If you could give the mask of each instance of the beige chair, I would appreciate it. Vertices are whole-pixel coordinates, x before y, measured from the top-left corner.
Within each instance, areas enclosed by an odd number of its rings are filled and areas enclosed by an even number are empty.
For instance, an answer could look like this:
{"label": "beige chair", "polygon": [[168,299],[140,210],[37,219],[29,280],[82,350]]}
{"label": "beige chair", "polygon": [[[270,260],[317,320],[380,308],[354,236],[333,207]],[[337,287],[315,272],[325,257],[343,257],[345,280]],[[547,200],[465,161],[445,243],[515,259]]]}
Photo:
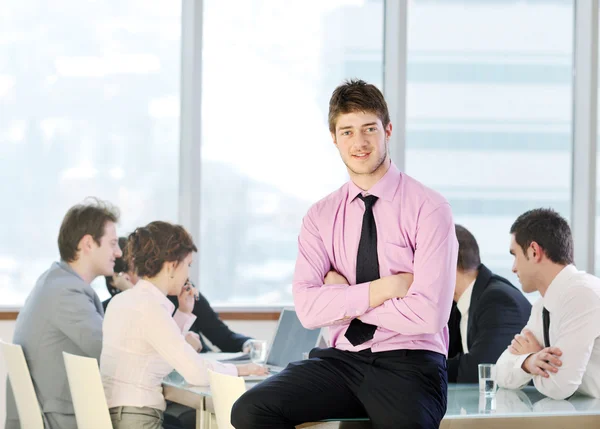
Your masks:
{"label": "beige chair", "polygon": [[82,357],[63,352],[64,360],[71,394],[78,428],[81,429],[112,429],[112,425],[99,370],[98,363],[95,358]]}
{"label": "beige chair", "polygon": [[243,378],[226,375],[215,372],[209,369],[208,371],[212,397],[216,418],[217,425],[218,429],[235,429],[231,424],[231,410],[234,403],[246,390],[245,382]]}
{"label": "beige chair", "polygon": [[0,340],[0,344],[7,368],[7,370],[13,393],[22,429],[42,429],[44,428],[42,415],[29,370],[21,346],[4,342]]}

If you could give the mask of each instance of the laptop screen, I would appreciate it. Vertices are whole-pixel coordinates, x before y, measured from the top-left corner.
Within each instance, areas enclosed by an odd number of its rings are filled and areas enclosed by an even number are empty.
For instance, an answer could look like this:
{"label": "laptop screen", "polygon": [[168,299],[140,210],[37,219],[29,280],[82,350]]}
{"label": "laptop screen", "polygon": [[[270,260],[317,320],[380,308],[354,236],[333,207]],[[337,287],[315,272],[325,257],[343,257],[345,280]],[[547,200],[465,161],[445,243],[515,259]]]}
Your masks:
{"label": "laptop screen", "polygon": [[303,327],[297,316],[295,311],[284,309],[280,318],[279,324],[273,341],[267,362],[267,364],[279,367],[285,367],[288,363],[301,360],[303,352],[308,352],[316,346],[321,329],[309,330]]}

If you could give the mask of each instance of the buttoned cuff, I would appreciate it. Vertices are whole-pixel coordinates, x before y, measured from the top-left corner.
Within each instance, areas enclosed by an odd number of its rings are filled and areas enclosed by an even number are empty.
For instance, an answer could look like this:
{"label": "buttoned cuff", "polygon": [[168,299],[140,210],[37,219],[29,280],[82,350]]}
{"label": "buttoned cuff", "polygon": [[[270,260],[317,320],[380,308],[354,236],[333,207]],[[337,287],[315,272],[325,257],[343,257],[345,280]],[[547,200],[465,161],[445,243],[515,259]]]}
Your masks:
{"label": "buttoned cuff", "polygon": [[345,313],[347,318],[355,318],[364,314],[369,309],[369,296],[370,282],[366,282],[348,287],[346,291],[346,300]]}

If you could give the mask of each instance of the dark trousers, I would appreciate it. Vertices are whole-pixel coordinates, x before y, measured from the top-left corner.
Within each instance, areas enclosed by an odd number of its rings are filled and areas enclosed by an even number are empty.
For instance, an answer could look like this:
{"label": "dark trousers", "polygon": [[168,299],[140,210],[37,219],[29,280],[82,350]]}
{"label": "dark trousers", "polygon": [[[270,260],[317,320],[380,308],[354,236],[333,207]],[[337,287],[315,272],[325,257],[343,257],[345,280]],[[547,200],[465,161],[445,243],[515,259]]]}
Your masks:
{"label": "dark trousers", "polygon": [[308,360],[291,363],[284,371],[267,379],[242,395],[232,408],[231,422],[236,429],[275,428],[291,428],[302,423],[328,419],[369,417],[374,428],[416,428],[437,429],[446,411],[447,403],[447,374],[445,357],[437,353],[419,350],[398,350],[374,353],[369,350],[358,352],[347,352],[330,348],[326,349],[313,349]]}

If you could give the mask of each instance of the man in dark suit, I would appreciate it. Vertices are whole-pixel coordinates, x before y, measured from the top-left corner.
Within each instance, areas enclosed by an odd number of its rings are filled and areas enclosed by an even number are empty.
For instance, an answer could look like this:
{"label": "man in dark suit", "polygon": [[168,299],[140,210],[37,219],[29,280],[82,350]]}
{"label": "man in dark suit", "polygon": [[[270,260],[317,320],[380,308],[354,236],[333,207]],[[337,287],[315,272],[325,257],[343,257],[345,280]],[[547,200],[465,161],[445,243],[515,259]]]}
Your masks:
{"label": "man in dark suit", "polygon": [[481,264],[478,245],[473,235],[464,227],[455,225],[456,233],[459,245],[456,286],[453,305],[448,325],[450,338],[448,358],[448,381],[462,383],[478,383],[478,363],[495,363],[504,350],[509,346],[514,335],[518,334],[527,323],[531,310],[531,305],[524,295],[507,280],[492,273],[485,265]]}
{"label": "man in dark suit", "polygon": [[[219,318],[218,314],[214,311],[205,297],[199,293],[199,297],[194,306],[193,313],[196,318],[189,331],[199,333],[202,346],[201,352],[208,352],[213,351],[204,341],[203,336],[207,338],[214,346],[218,347],[221,352],[238,352],[240,351],[249,352],[249,346],[247,343],[251,338],[235,332],[231,331],[227,325]],[[168,296],[168,299],[178,307],[177,296]]]}

